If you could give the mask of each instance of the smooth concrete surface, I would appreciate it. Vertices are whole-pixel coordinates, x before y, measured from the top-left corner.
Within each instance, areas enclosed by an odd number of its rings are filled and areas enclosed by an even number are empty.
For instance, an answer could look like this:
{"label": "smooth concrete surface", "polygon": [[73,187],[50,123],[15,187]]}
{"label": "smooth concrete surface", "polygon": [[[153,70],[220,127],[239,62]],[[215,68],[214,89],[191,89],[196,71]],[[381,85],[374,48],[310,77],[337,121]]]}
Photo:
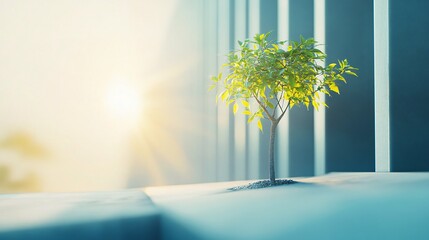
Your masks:
{"label": "smooth concrete surface", "polygon": [[159,228],[160,212],[142,190],[123,190],[125,191],[107,192],[73,193],[47,193],[25,194],[0,194],[0,240],[26,240],[39,239],[43,240],[60,239],[101,239],[106,240],[159,239]]}
{"label": "smooth concrete surface", "polygon": [[429,229],[426,224],[429,214],[429,173],[335,173],[317,177],[295,179],[301,183],[254,190],[230,191],[226,188],[248,183],[250,181],[214,183],[146,188],[142,190],[127,190],[114,192],[27,194],[0,195],[0,239],[122,239],[289,239],[429,239]]}
{"label": "smooth concrete surface", "polygon": [[310,178],[300,179],[301,183],[262,189],[231,192],[220,189],[215,185],[205,188],[200,185],[196,188],[191,185],[187,187],[182,186],[173,191],[166,188],[164,193],[161,188],[147,189],[147,193],[163,212],[161,223],[163,239],[429,239],[429,230],[427,223],[429,215],[429,173],[340,173]]}

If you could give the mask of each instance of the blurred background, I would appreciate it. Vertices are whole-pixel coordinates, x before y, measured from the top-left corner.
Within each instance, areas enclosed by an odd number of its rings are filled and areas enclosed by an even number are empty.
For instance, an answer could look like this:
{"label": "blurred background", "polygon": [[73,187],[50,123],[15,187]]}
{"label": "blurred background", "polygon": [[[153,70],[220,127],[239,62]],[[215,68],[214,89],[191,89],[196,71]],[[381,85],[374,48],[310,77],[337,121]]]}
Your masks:
{"label": "blurred background", "polygon": [[[267,178],[268,133],[262,133],[252,124],[248,125],[244,116],[233,116],[231,110],[215,101],[216,90],[209,92],[210,76],[218,73],[227,53],[237,47],[236,42],[252,36],[256,33],[272,31],[272,40],[297,40],[300,35],[316,38],[327,53],[329,62],[347,58],[352,65],[359,68],[359,78],[350,80],[341,90],[341,95],[326,99],[330,108],[319,112],[295,107],[282,122],[278,134],[276,162],[279,177],[311,176],[337,171],[374,171],[375,152],[374,103],[374,43],[373,0],[221,0],[217,1],[183,0],[149,1],[127,0],[64,0],[58,1],[0,0],[0,192],[67,191],[88,191],[175,184]],[[415,0],[405,3],[395,0],[390,2],[390,38],[390,52],[391,166],[393,171],[429,171],[429,163],[425,156],[428,114],[424,106],[429,97],[422,92],[429,83],[420,71],[429,62],[421,53],[429,50],[425,43],[429,38],[423,27],[429,24],[428,17],[422,9],[429,7],[425,1]],[[401,47],[404,39],[412,50]],[[419,38],[408,39],[413,34]]]}

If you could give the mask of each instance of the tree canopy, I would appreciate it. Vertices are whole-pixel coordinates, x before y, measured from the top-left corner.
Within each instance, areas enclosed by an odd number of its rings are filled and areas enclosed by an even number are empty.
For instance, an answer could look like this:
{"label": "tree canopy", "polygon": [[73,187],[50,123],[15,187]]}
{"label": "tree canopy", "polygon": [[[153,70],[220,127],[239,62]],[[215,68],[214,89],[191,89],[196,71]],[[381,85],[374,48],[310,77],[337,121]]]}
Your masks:
{"label": "tree canopy", "polygon": [[[233,110],[234,114],[239,111],[248,116],[248,123],[257,118],[257,124],[262,132],[261,119],[268,119],[272,122],[278,123],[289,108],[302,104],[308,108],[311,104],[317,111],[320,105],[328,106],[320,100],[319,92],[329,95],[333,92],[339,95],[338,81],[346,82],[345,75],[357,76],[355,72],[357,68],[350,66],[347,59],[333,63],[323,65],[327,55],[317,48],[317,43],[313,38],[306,39],[301,37],[299,41],[290,41],[270,42],[268,38],[270,33],[265,34],[256,34],[253,39],[248,39],[239,43],[239,50],[231,52],[228,57],[228,62],[222,66],[226,68],[227,76],[223,77],[221,72],[218,76],[211,77],[214,82],[211,89],[220,84],[224,86],[224,90],[219,93],[218,97],[228,105],[233,104]],[[249,99],[253,99],[258,103],[256,108],[249,103]]]}

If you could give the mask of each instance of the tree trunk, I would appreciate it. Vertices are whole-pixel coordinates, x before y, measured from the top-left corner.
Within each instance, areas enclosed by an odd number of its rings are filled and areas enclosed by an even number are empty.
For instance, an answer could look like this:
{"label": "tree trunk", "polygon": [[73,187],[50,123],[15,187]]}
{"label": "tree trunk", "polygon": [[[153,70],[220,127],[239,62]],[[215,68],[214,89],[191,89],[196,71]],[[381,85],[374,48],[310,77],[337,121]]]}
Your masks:
{"label": "tree trunk", "polygon": [[269,150],[269,175],[270,181],[271,183],[275,183],[275,169],[274,154],[274,150],[275,140],[276,130],[278,123],[277,121],[271,121],[270,137]]}

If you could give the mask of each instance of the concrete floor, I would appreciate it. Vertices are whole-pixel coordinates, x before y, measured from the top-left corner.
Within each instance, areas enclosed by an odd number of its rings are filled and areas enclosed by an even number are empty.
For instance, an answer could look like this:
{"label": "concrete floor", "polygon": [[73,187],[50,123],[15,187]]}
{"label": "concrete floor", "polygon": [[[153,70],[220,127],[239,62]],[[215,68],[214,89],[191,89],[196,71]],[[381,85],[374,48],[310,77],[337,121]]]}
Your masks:
{"label": "concrete floor", "polygon": [[177,239],[429,239],[429,173],[338,173],[318,177],[298,179],[300,183],[256,190],[228,191],[228,187],[244,184],[250,181],[158,187],[113,192],[0,195],[0,239]]}

